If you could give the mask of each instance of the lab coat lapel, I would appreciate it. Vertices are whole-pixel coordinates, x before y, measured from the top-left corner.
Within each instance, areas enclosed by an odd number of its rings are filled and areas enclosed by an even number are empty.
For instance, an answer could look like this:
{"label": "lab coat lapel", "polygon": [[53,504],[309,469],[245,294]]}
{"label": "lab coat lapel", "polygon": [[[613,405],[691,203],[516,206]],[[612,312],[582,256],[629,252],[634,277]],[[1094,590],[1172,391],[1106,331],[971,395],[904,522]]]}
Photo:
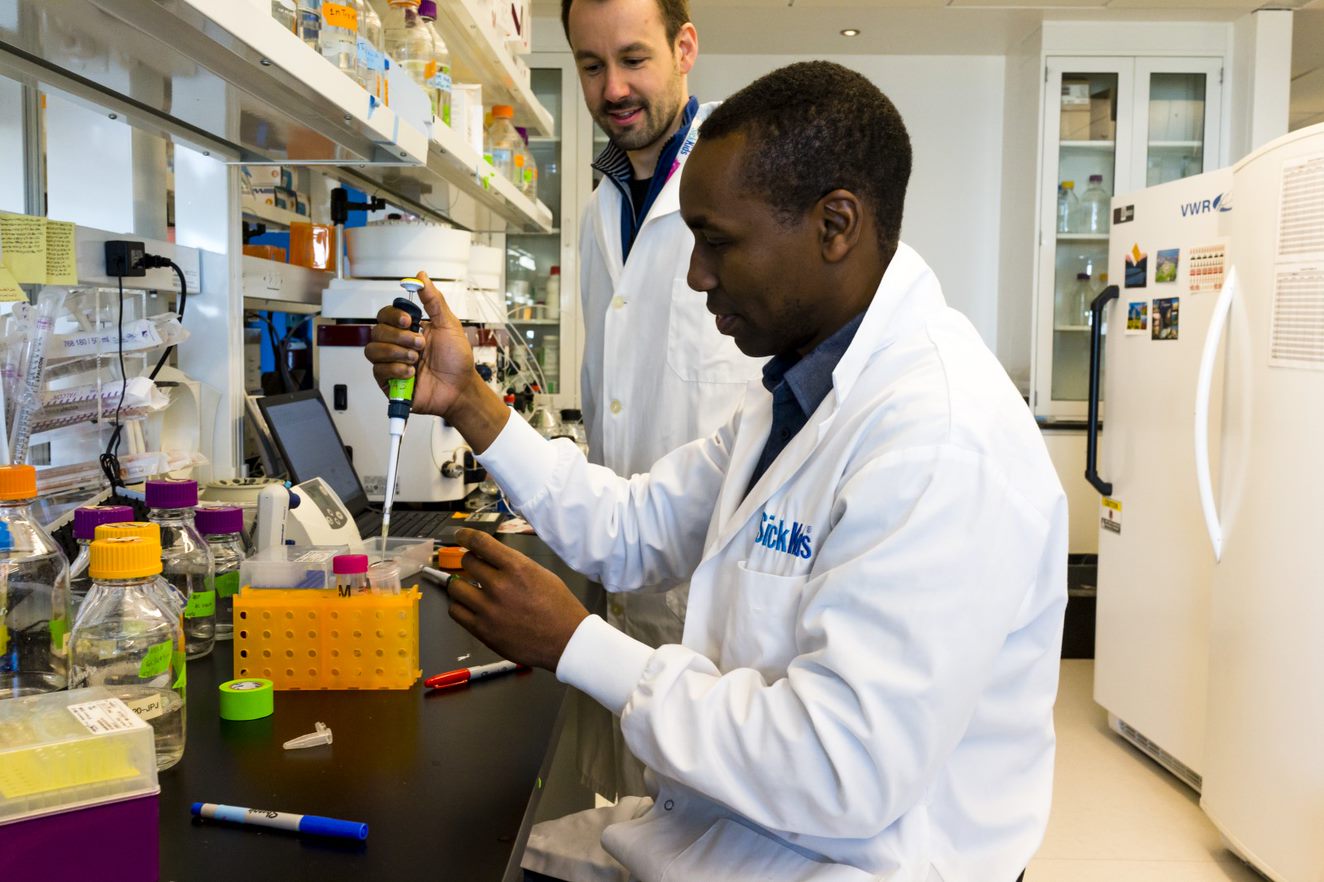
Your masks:
{"label": "lab coat lapel", "polygon": [[[716,536],[725,536],[731,528],[731,520],[739,507],[770,430],[772,414],[772,397],[758,380],[748,383],[740,416],[740,423],[735,438],[729,466],[718,500],[718,516],[716,520]],[[709,535],[710,542],[716,537]]]}
{"label": "lab coat lapel", "polygon": [[621,194],[612,183],[604,179],[598,186],[602,191],[594,201],[593,222],[593,232],[597,240],[599,253],[603,255],[610,276],[612,291],[619,287],[624,265],[620,229]]}

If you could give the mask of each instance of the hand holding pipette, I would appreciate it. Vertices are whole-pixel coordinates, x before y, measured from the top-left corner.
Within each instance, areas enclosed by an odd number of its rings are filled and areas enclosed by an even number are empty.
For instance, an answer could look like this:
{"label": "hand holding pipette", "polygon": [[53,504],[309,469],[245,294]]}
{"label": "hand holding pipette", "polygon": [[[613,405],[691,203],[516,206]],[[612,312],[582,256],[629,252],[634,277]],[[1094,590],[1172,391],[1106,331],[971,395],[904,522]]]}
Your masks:
{"label": "hand holding pipette", "polygon": [[[387,382],[389,449],[381,534],[381,554],[385,553],[395,489],[399,450],[408,417],[410,413],[414,391],[415,377],[392,379]],[[396,298],[393,303],[394,308],[406,314],[410,320],[409,331],[416,334],[421,331],[422,311],[419,306],[404,298]],[[415,295],[423,288],[423,282],[415,278],[401,280],[401,284],[410,295]]]}

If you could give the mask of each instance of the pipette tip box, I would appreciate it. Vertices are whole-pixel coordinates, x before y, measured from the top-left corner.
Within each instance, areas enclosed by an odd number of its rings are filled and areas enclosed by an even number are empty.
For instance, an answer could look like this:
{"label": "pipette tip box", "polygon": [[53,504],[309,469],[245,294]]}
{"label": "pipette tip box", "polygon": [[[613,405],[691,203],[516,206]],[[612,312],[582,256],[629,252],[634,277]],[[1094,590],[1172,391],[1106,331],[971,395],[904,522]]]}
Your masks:
{"label": "pipette tip box", "polygon": [[45,882],[84,882],[87,878],[120,882],[158,878],[158,781],[152,729],[106,688],[93,687],[0,701],[0,879],[41,879]]}

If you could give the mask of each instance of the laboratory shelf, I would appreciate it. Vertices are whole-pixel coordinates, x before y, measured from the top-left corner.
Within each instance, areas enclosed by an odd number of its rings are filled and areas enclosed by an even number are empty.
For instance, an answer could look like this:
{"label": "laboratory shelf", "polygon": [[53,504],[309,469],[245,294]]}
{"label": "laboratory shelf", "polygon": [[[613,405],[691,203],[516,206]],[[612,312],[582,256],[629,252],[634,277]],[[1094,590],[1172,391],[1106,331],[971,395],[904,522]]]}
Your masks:
{"label": "laboratory shelf", "polygon": [[[533,94],[527,69],[516,63],[501,37],[494,32],[490,14],[486,14],[478,0],[446,0],[437,4],[439,16],[436,24],[451,53],[453,78],[460,82],[477,82],[483,85],[483,104],[511,104],[515,110],[515,124],[527,128],[530,132],[550,136],[555,134],[554,119]],[[378,7],[386,5],[380,0],[376,1]]]}
{"label": "laboratory shelf", "polygon": [[1148,147],[1152,150],[1166,150],[1182,152],[1194,150],[1202,150],[1204,145],[1202,141],[1172,141],[1161,140],[1148,142]]}
{"label": "laboratory shelf", "polygon": [[243,215],[246,220],[253,220],[288,228],[292,222],[303,221],[310,221],[308,217],[274,206],[259,202],[254,196],[246,195],[241,198],[241,206]]}
{"label": "laboratory shelf", "polygon": [[1115,145],[1115,141],[1111,140],[1072,140],[1060,142],[1060,147],[1066,150],[1086,150],[1106,152],[1113,152]]}
{"label": "laboratory shelf", "polygon": [[522,319],[512,318],[508,320],[510,324],[518,326],[559,326],[561,319]]}
{"label": "laboratory shelf", "polygon": [[[35,29],[1,34],[2,42],[18,41],[5,61],[42,82],[51,81],[80,97],[121,110],[127,120],[166,132],[234,163],[274,163],[338,167],[357,184],[408,209],[447,218],[453,210],[451,184],[522,231],[550,229],[550,212],[492,174],[491,167],[446,127],[438,124],[430,137],[422,120],[412,122],[373,100],[358,84],[266,14],[260,4],[227,0],[164,0],[145,14],[140,0],[82,0],[53,6]],[[150,68],[134,64],[120,76],[103,72],[134,58],[153,58]],[[522,110],[526,118],[551,119],[531,95]],[[70,45],[70,33],[78,34],[80,52],[52,52],[52,46]]]}
{"label": "laboratory shelf", "polygon": [[1087,332],[1090,330],[1090,326],[1086,325],[1054,325],[1054,331],[1059,332]]}
{"label": "laboratory shelf", "polygon": [[1109,233],[1057,233],[1056,237],[1058,244],[1089,242],[1094,242],[1107,243],[1109,240]]}
{"label": "laboratory shelf", "polygon": [[246,304],[251,308],[274,308],[290,312],[314,311],[320,309],[323,293],[334,277],[333,273],[310,269],[297,265],[274,261],[249,255],[242,255],[242,291]]}

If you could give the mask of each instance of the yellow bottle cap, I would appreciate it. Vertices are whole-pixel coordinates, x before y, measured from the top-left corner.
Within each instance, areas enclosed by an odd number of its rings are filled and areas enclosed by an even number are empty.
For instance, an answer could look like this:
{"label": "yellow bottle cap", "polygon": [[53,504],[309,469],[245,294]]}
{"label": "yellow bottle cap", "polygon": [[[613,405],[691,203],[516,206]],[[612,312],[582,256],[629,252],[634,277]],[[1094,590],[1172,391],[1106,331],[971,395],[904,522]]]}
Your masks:
{"label": "yellow bottle cap", "polygon": [[159,524],[152,522],[129,521],[98,525],[95,529],[94,536],[95,540],[117,538],[138,537],[155,544],[159,547],[161,543],[161,534]]}
{"label": "yellow bottle cap", "polygon": [[97,539],[91,544],[89,573],[94,580],[113,579],[134,579],[148,577],[162,572],[161,550],[159,543],[154,544],[140,537],[127,536],[120,538]]}
{"label": "yellow bottle cap", "polygon": [[0,500],[12,500],[31,499],[37,497],[36,472],[32,465],[12,465],[0,466]]}
{"label": "yellow bottle cap", "polygon": [[1062,182],[1062,187],[1066,189],[1074,189],[1075,184],[1074,180],[1067,180]]}

